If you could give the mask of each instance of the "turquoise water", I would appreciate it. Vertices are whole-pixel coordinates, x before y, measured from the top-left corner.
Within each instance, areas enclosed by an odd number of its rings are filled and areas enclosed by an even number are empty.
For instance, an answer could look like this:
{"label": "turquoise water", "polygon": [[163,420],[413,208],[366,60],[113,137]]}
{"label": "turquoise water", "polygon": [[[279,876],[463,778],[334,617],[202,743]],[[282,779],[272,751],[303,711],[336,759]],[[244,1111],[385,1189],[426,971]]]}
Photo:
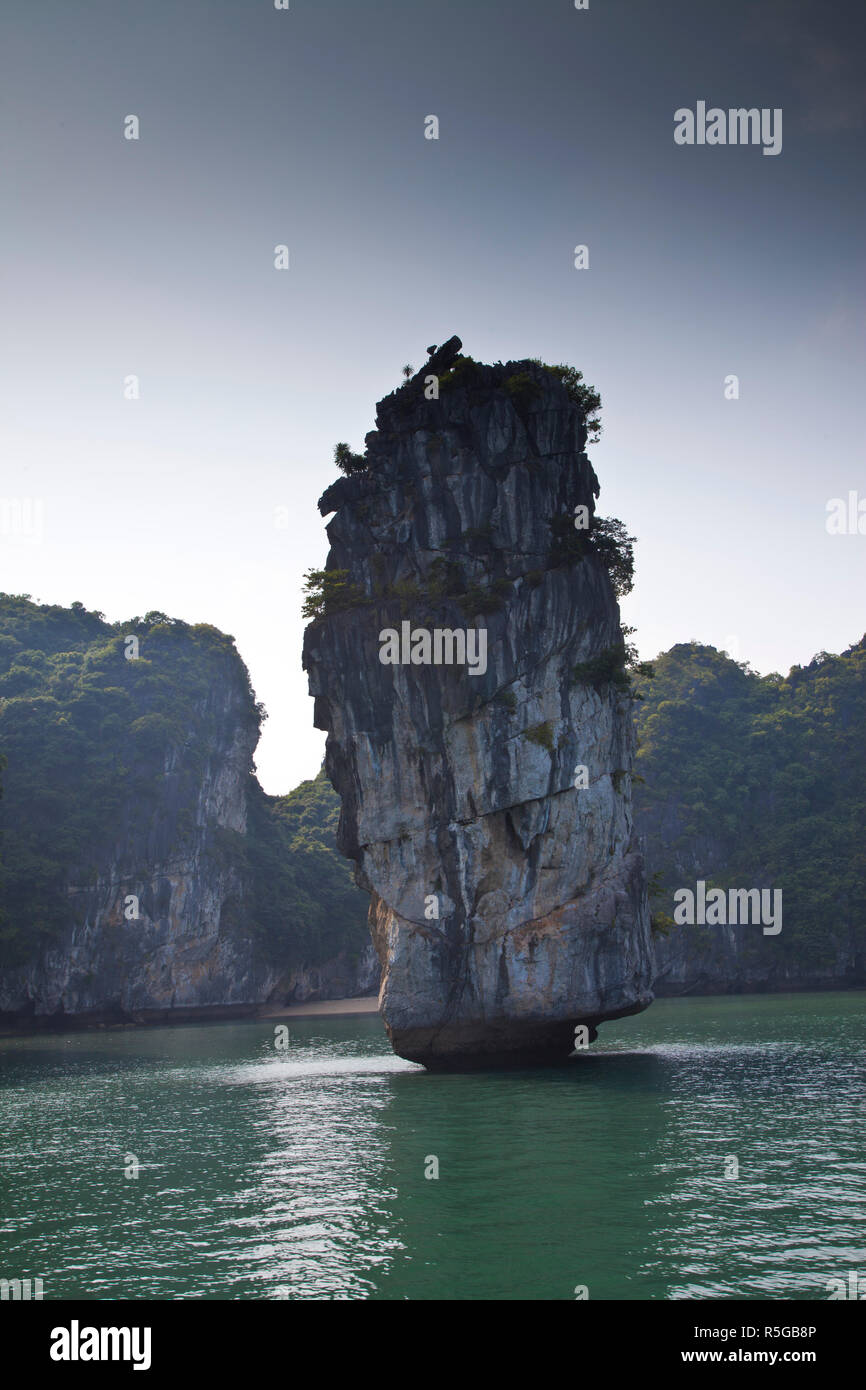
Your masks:
{"label": "turquoise water", "polygon": [[[638,1017],[603,1026],[598,1043],[563,1069],[509,1073],[434,1075],[392,1056],[377,1016],[292,1020],[287,1052],[274,1050],[274,1021],[0,1039],[0,1277],[43,1277],[45,1299],[312,1298],[570,1299],[585,1285],[590,1299],[827,1298],[826,1280],[866,1269],[866,1062],[866,993],[660,1001]],[[737,1158],[739,1176],[725,1177],[729,1158]]]}

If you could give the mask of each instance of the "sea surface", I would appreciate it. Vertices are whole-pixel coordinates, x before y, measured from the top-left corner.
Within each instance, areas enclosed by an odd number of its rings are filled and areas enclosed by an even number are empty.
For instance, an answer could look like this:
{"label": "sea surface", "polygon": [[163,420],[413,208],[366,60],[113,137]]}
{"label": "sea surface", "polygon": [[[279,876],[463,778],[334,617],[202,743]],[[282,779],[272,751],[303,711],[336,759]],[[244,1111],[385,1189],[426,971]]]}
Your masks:
{"label": "sea surface", "polygon": [[393,1056],[378,1016],[292,1019],[282,1052],[276,1020],[0,1039],[0,1278],[43,1278],[44,1299],[575,1299],[585,1289],[589,1299],[826,1299],[828,1282],[866,1269],[866,992],[661,1000],[641,1015],[603,1026],[597,1043],[559,1069],[435,1075]]}

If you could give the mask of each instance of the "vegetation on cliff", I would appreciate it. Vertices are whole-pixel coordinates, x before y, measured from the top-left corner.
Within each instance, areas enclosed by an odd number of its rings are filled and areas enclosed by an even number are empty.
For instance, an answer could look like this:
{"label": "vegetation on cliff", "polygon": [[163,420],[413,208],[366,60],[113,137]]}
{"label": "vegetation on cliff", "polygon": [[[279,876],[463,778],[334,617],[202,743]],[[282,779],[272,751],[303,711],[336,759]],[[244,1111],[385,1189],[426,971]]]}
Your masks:
{"label": "vegetation on cliff", "polygon": [[254,905],[249,925],[268,960],[283,968],[327,961],[345,950],[355,960],[370,941],[366,923],[369,896],[355,886],[350,865],[335,849],[340,802],[322,770],[315,779],[302,783],[286,796],[269,796],[255,783],[250,795],[246,853],[254,884]]}
{"label": "vegetation on cliff", "polygon": [[[208,758],[221,759],[243,726],[253,747],[264,710],[254,702],[248,674],[231,637],[206,624],[190,625],[157,612],[114,625],[76,603],[71,608],[33,603],[28,596],[0,595],[0,760],[4,760],[0,822],[0,967],[25,963],[53,942],[70,919],[69,890],[88,886],[98,877],[147,879],[154,864],[179,859],[192,848],[202,775]],[[249,767],[247,835],[204,826],[204,853],[237,869],[248,885],[247,899],[235,915],[225,914],[234,932],[252,937],[272,962],[288,965],[322,962],[351,942],[365,944],[364,915],[367,898],[352,886],[350,869],[334,849],[337,808],[319,778],[280,798],[266,797]]]}
{"label": "vegetation on cliff", "polygon": [[[468,531],[455,540],[458,549],[434,561],[432,577],[422,586],[410,580],[391,586],[375,583],[370,594],[351,581],[348,569],[309,569],[304,576],[302,617],[315,622],[340,612],[392,598],[400,600],[405,609],[455,599],[467,618],[495,612],[503,606],[510,584],[501,578],[484,584],[465,577],[464,560],[497,556],[490,525]],[[535,408],[576,409],[585,440],[596,443],[601,433],[601,397],[596,388],[585,382],[581,371],[565,364],[549,365],[536,358],[506,363],[484,364],[456,351],[461,342],[457,338],[434,375],[441,395],[447,399],[454,391],[467,391],[470,403],[488,403],[505,395],[523,419]],[[589,555],[595,553],[607,570],[617,598],[629,593],[634,575],[634,538],[618,518],[587,517],[587,524],[580,529],[571,515],[554,515],[549,519],[550,537],[546,569],[578,565]],[[378,404],[377,421],[383,412],[388,423],[405,427],[413,411],[428,430],[432,421],[423,414],[436,398],[427,396],[428,367],[413,375],[410,368],[404,368],[405,383]],[[379,452],[374,448],[363,454],[353,452],[347,443],[339,442],[334,448],[334,463],[346,476],[365,475],[360,487],[374,485]],[[340,487],[343,480],[328,490],[329,504],[335,509],[349,501],[362,516],[368,504],[363,493]],[[535,585],[544,573],[534,568],[525,577]],[[446,348],[431,355],[430,370]],[[368,445],[378,437],[375,431],[367,437]]]}
{"label": "vegetation on cliff", "polygon": [[[27,595],[0,595],[0,747],[7,763],[0,813],[2,864],[0,871],[0,962],[9,965],[29,958],[56,936],[69,916],[68,889],[87,885],[113,866],[134,874],[159,846],[181,850],[190,835],[199,786],[209,695],[214,683],[232,672],[248,678],[230,637],[207,625],[186,625],[155,611],[114,626],[76,602],[71,608],[33,603]],[[138,645],[138,659],[126,658],[133,637]],[[251,704],[249,719],[258,718]]]}
{"label": "vegetation on cliff", "polygon": [[795,666],[788,675],[761,676],[712,647],[691,643],[676,645],[655,661],[655,679],[638,683],[643,700],[636,708],[640,745],[636,769],[643,780],[635,789],[636,827],[645,840],[647,865],[656,878],[655,903],[663,917],[670,913],[674,888],[693,886],[698,876],[720,888],[774,885],[784,891],[784,929],[768,946],[757,932],[751,949],[778,952],[803,973],[834,960],[838,943],[853,930],[866,946],[866,638],[837,656],[822,651],[805,667]]}

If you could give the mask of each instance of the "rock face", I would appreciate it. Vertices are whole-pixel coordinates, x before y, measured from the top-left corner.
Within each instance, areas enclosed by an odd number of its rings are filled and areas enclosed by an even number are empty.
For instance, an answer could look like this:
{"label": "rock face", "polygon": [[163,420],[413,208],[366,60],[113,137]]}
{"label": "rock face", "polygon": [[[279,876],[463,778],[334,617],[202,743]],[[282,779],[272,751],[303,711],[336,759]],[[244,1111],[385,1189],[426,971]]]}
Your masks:
{"label": "rock face", "polygon": [[[367,470],[337,482],[319,502],[323,514],[333,511],[324,613],[306,631],[304,654],[318,727],[328,730],[326,769],[343,802],[338,847],[356,863],[356,881],[371,893],[369,923],[383,970],[380,1006],[395,1052],[433,1068],[564,1060],[574,1048],[574,1029],[642,1010],[651,1000],[652,957],[642,860],[633,843],[630,792],[634,735],[627,691],[613,670],[623,642],[615,593],[599,550],[574,532],[577,506],[592,516],[599,485],[586,454],[585,416],[559,376],[531,361],[482,368],[461,359],[441,380],[439,399],[428,399],[430,368],[447,371],[461,344],[452,339],[411,382],[378,404],[377,429],[367,436]],[[473,630],[486,646],[486,664],[424,664],[424,639],[415,639],[419,664],[383,664],[382,632]],[[587,786],[575,788],[576,766],[585,767]]]}
{"label": "rock face", "polygon": [[707,926],[674,926],[668,936],[655,938],[656,974],[653,987],[656,996],[708,995],[862,988],[866,985],[866,958],[862,930],[837,926],[832,958],[805,969],[802,962],[779,957],[754,925]]}
{"label": "rock face", "polygon": [[[59,929],[28,960],[0,968],[0,1027],[22,1028],[255,1014],[259,1005],[372,993],[378,982],[378,961],[359,920],[356,936],[347,930],[331,939],[348,945],[328,956],[294,916],[287,898],[285,942],[271,950],[265,924],[257,922],[256,873],[249,863],[252,798],[260,809],[264,797],[251,769],[261,721],[246,670],[227,638],[216,632],[196,644],[194,631],[177,629],[163,639],[142,637],[142,668],[171,673],[156,682],[155,713],[170,708],[169,697],[177,687],[192,689],[190,670],[198,680],[182,710],[186,724],[151,756],[146,791],[130,769],[129,734],[104,734],[118,743],[116,815],[86,847],[86,861],[64,863]],[[8,850],[10,818],[27,819],[15,772],[28,748],[9,739],[2,802],[4,838]],[[32,741],[56,740],[55,701],[34,699]],[[105,679],[108,684],[126,676],[125,658],[119,654]],[[265,845],[272,866],[284,847],[280,840]],[[98,621],[95,649],[114,633]],[[98,796],[84,777],[77,784],[80,797]],[[40,611],[32,604],[22,621],[34,622]],[[52,842],[36,841],[38,849],[52,849]],[[293,933],[303,944],[291,949]],[[65,631],[58,644],[73,641]]]}
{"label": "rock face", "polygon": [[[0,1011],[8,1015],[132,1017],[157,1011],[214,1008],[226,1010],[266,997],[277,981],[230,927],[242,908],[247,888],[233,857],[213,855],[214,832],[245,833],[247,815],[247,785],[258,731],[246,682],[239,679],[232,662],[215,663],[213,684],[203,721],[208,729],[189,834],[177,834],[180,792],[185,777],[181,752],[172,748],[163,767],[159,800],[144,823],[132,796],[113,844],[92,847],[97,870],[89,884],[79,872],[70,874],[67,926],[58,940],[32,962],[0,974]],[[128,921],[124,905],[133,893],[138,899],[138,917]]]}

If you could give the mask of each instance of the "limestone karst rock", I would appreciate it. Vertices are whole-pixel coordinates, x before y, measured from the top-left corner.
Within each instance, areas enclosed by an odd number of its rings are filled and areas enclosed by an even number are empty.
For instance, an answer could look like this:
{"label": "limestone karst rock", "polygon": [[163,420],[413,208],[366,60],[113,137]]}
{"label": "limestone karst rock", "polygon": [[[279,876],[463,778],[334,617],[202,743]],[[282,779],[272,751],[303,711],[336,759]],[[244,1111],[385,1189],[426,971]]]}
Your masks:
{"label": "limestone karst rock", "polygon": [[[378,979],[378,963],[363,927],[364,895],[349,888],[344,863],[333,877],[318,837],[327,838],[314,783],[285,798],[267,797],[254,775],[252,762],[263,714],[232,638],[205,624],[190,625],[155,612],[114,626],[79,603],[67,608],[0,594],[0,848],[0,1031],[253,1014],[261,1004],[371,992]],[[291,827],[303,817],[314,833],[293,849]],[[322,916],[310,915],[306,884],[315,877]],[[139,648],[136,660],[124,656],[132,633]],[[25,660],[7,675],[20,652]]]}
{"label": "limestone karst rock", "polygon": [[[585,452],[588,425],[578,399],[559,374],[531,360],[485,367],[458,356],[461,341],[452,338],[411,381],[378,404],[377,429],[367,436],[367,470],[333,484],[320,501],[331,545],[319,615],[306,629],[304,652],[318,727],[328,730],[326,769],[342,800],[339,848],[356,863],[357,882],[371,893],[369,924],[383,968],[380,1007],[395,1052],[431,1067],[544,1062],[568,1057],[576,1028],[635,1012],[651,1003],[652,954],[643,865],[632,838],[631,769],[634,739],[617,602],[601,546],[575,527],[576,507],[593,517],[599,484]],[[487,665],[435,664],[435,631],[484,631]],[[431,638],[414,638],[417,664],[384,664],[382,633],[390,628],[404,641],[423,628]],[[429,376],[440,372],[438,399]],[[448,636],[437,652],[447,661]]]}

